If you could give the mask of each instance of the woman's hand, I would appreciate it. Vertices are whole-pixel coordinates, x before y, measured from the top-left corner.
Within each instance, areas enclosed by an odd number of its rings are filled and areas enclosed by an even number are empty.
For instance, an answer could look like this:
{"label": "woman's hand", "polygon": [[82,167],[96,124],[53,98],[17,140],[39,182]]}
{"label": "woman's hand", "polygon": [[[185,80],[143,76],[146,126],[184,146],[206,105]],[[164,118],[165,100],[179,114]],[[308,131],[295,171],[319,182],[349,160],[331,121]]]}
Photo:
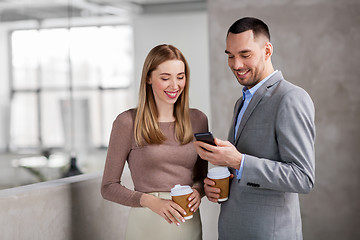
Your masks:
{"label": "woman's hand", "polygon": [[[143,194],[141,197],[140,202],[141,206],[146,207],[147,207],[165,219],[168,223],[172,224],[173,223],[179,226],[180,224],[179,220],[183,222],[185,222],[185,220],[182,215],[186,215],[186,213],[184,209],[183,209],[177,204],[171,200],[162,199],[148,194]],[[196,199],[195,195],[193,199]]]}
{"label": "woman's hand", "polygon": [[196,212],[200,205],[201,201],[201,196],[198,190],[194,188],[193,189],[193,193],[189,196],[188,200],[189,200],[188,208],[189,207],[191,212]]}

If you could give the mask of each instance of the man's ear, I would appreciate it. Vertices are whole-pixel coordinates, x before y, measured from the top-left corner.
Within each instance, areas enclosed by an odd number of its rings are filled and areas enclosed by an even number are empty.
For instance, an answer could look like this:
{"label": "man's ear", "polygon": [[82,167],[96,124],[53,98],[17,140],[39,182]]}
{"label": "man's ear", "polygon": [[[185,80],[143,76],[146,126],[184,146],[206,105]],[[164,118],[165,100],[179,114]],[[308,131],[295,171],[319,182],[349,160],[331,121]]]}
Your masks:
{"label": "man's ear", "polygon": [[268,60],[271,56],[273,52],[273,47],[271,43],[270,42],[266,42],[265,45],[265,60]]}

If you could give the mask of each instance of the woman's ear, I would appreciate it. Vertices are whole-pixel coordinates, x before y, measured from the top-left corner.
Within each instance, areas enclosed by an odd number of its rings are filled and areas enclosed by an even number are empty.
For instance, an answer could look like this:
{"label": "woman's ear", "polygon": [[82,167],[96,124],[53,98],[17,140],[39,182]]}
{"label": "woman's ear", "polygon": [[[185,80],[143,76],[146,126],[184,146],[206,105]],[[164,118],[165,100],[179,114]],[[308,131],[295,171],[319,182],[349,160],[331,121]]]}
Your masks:
{"label": "woman's ear", "polygon": [[151,85],[152,84],[151,79],[151,77],[148,77],[146,81],[147,84]]}

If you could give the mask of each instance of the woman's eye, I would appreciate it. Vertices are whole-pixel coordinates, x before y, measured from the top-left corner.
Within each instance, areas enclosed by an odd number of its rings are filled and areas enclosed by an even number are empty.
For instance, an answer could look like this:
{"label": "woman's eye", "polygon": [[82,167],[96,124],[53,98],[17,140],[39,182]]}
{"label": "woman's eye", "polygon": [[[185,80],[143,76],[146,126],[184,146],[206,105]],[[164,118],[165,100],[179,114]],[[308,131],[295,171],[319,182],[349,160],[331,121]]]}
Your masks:
{"label": "woman's eye", "polygon": [[178,79],[182,80],[183,78],[184,80],[184,76],[179,76]]}
{"label": "woman's eye", "polygon": [[160,78],[165,81],[170,79],[168,78]]}

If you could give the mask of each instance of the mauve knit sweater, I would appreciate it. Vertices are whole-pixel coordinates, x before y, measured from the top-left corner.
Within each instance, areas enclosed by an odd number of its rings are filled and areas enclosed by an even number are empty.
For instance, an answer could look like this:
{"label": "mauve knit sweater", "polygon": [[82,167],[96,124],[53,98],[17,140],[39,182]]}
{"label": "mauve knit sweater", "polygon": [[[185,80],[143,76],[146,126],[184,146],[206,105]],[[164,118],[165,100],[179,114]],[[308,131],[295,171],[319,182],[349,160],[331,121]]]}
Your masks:
{"label": "mauve knit sweater", "polygon": [[[160,122],[160,127],[167,140],[161,144],[150,144],[145,143],[142,147],[137,146],[133,133],[134,129],[134,125],[135,109],[130,109],[118,115],[113,124],[107,154],[102,183],[101,190],[102,196],[106,199],[124,205],[134,207],[141,207],[140,203],[140,199],[143,193],[156,192],[168,192],[177,184],[203,187],[203,180],[206,176],[208,163],[198,156],[192,142],[182,145],[175,139],[175,122]],[[190,109],[190,116],[193,132],[204,132],[208,131],[208,121],[206,115],[197,109]],[[135,190],[128,189],[121,184],[121,178],[126,160],[128,163]]]}

